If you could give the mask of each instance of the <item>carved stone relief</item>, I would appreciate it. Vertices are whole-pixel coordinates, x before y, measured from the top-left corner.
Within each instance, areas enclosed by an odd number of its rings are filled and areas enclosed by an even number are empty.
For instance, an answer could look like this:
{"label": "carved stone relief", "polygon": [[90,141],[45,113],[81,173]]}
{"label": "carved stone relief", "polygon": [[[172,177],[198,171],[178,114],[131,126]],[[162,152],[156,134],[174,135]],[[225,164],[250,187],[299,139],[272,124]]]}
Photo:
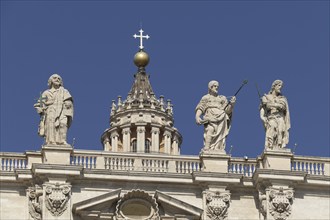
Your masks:
{"label": "carved stone relief", "polygon": [[37,185],[34,187],[30,187],[27,189],[28,199],[29,199],[28,202],[29,213],[32,219],[37,220],[41,220],[42,218],[42,198],[43,192],[41,187]]}
{"label": "carved stone relief", "polygon": [[230,193],[210,192],[208,192],[206,196],[206,216],[211,220],[223,220],[227,219],[228,213],[228,209],[230,205]]}
{"label": "carved stone relief", "polygon": [[57,183],[53,185],[47,185],[45,186],[46,198],[45,196],[46,207],[53,216],[61,216],[65,210],[66,210],[68,205],[67,204],[70,198],[71,185],[67,184],[61,184]]}
{"label": "carved stone relief", "polygon": [[259,192],[259,210],[261,214],[265,217],[266,217],[267,213],[267,197],[265,193],[266,192]]}
{"label": "carved stone relief", "polygon": [[276,220],[286,220],[291,215],[293,199],[293,190],[291,189],[283,190],[282,186],[281,188],[277,189],[271,189],[269,193],[269,209],[270,213],[274,218]]}
{"label": "carved stone relief", "polygon": [[121,220],[131,220],[135,219],[156,220],[160,219],[159,214],[159,210],[158,205],[155,198],[151,197],[149,194],[141,190],[133,190],[123,195],[119,201],[117,202],[116,209],[116,219]]}

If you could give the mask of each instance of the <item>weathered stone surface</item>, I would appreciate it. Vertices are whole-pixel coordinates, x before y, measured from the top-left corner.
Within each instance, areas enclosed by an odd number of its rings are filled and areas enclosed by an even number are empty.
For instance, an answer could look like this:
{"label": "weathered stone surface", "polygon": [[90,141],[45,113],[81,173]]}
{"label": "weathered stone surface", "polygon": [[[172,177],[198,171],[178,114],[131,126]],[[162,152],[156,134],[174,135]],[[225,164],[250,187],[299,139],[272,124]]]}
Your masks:
{"label": "weathered stone surface", "polygon": [[289,130],[291,126],[290,121],[290,116],[288,104],[286,97],[282,95],[281,90],[283,86],[283,82],[280,80],[275,80],[272,85],[271,89],[269,93],[264,95],[261,99],[260,116],[262,120],[266,131],[265,144],[265,149],[280,149],[285,148],[289,141]]}
{"label": "weathered stone surface", "polygon": [[54,74],[49,78],[48,83],[49,89],[43,92],[40,97],[38,101],[34,106],[36,109],[40,116],[40,121],[38,133],[41,136],[45,138],[45,144],[56,145],[67,145],[66,138],[67,140],[67,131],[71,124],[73,116],[73,99],[71,95],[68,90],[63,87],[63,80],[58,74]]}
{"label": "weathered stone surface", "polygon": [[[229,103],[226,97],[218,94],[219,83],[216,81],[210,81],[208,86],[209,94],[203,96],[196,108],[196,123],[199,125],[203,124],[205,128],[204,133],[204,144],[203,151],[211,151],[209,152],[218,151],[225,151],[226,138],[229,132],[230,128],[231,121],[233,108],[236,101],[236,97],[232,97]],[[203,119],[200,117],[203,116]]]}

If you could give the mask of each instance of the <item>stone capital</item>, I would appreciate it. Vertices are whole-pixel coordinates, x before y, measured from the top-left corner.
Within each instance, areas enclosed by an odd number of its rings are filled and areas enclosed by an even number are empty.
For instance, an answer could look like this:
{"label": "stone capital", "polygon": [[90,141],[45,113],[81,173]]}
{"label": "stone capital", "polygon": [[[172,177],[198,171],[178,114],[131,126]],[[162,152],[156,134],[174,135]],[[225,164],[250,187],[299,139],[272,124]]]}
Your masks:
{"label": "stone capital", "polygon": [[129,127],[125,127],[123,128],[122,129],[122,134],[126,134],[131,133],[131,128]]}
{"label": "stone capital", "polygon": [[151,129],[151,133],[155,134],[159,134],[160,132],[160,128],[158,127],[152,127]]}
{"label": "stone capital", "polygon": [[137,133],[144,133],[146,130],[144,126],[137,126]]}
{"label": "stone capital", "polygon": [[171,138],[172,136],[171,131],[169,130],[165,130],[163,136],[166,136]]}
{"label": "stone capital", "polygon": [[116,130],[115,130],[111,132],[110,137],[111,138],[118,137],[119,135],[118,131]]}

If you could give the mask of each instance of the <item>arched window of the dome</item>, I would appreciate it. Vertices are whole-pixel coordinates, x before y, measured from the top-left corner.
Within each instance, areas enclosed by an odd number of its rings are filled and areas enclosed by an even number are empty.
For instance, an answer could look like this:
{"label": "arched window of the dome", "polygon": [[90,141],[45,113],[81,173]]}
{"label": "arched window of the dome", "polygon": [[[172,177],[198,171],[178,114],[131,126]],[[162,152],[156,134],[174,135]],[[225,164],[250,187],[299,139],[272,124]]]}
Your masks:
{"label": "arched window of the dome", "polygon": [[150,153],[151,141],[148,139],[146,139],[145,142],[145,153]]}
{"label": "arched window of the dome", "polygon": [[131,152],[137,152],[137,140],[135,139],[133,139],[131,143]]}

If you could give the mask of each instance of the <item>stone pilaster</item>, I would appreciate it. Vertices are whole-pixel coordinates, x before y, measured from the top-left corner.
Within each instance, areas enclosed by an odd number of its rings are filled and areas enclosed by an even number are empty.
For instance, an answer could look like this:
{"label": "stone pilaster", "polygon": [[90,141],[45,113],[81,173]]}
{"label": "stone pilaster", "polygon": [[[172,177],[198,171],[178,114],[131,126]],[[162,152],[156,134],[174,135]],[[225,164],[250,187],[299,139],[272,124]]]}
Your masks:
{"label": "stone pilaster", "polygon": [[108,135],[108,133],[104,138],[103,143],[104,147],[104,151],[111,151],[112,149],[110,143],[110,139]]}
{"label": "stone pilaster", "polygon": [[179,155],[179,142],[177,134],[176,136],[175,134],[173,139],[172,146],[172,154],[175,155]]}
{"label": "stone pilaster", "polygon": [[151,152],[159,152],[159,138],[160,128],[156,127],[152,127],[151,132],[151,143],[152,147],[151,148]]}
{"label": "stone pilaster", "polygon": [[145,144],[145,126],[140,125],[138,126],[137,127],[137,152],[144,152]]}
{"label": "stone pilaster", "polygon": [[170,131],[169,130],[165,130],[164,133],[164,145],[165,151],[163,151],[167,154],[170,154],[171,152],[171,138],[172,136]]}
{"label": "stone pilaster", "polygon": [[118,139],[119,135],[117,131],[115,130],[113,131],[112,131],[110,135],[111,141],[112,150],[113,152],[117,152],[118,150]]}
{"label": "stone pilaster", "polygon": [[130,127],[126,127],[122,129],[123,141],[123,152],[129,152],[130,150],[130,146],[131,132]]}

